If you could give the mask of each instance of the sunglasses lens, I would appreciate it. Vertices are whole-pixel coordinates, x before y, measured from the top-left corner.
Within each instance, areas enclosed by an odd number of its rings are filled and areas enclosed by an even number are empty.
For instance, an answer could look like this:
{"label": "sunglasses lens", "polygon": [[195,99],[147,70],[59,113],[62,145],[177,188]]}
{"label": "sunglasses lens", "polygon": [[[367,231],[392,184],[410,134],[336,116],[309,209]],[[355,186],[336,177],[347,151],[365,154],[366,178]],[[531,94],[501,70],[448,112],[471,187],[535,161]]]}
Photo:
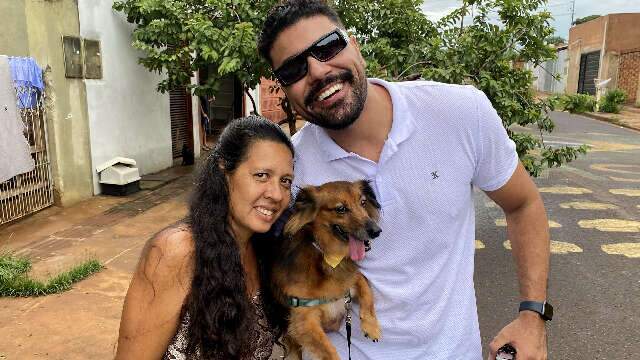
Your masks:
{"label": "sunglasses lens", "polygon": [[299,56],[292,59],[284,64],[274,72],[281,84],[287,86],[296,82],[306,75],[307,71],[307,61],[306,57]]}
{"label": "sunglasses lens", "polygon": [[333,32],[323,39],[310,49],[312,56],[320,61],[327,61],[331,59],[337,55],[341,51],[345,48],[347,44],[343,37],[338,34],[337,32]]}
{"label": "sunglasses lens", "polygon": [[334,57],[347,46],[347,42],[336,30],[320,40],[315,44],[299,55],[283,64],[274,72],[279,81],[285,86],[291,85],[305,76],[308,70],[307,56],[312,55],[316,60],[324,62],[329,60]]}

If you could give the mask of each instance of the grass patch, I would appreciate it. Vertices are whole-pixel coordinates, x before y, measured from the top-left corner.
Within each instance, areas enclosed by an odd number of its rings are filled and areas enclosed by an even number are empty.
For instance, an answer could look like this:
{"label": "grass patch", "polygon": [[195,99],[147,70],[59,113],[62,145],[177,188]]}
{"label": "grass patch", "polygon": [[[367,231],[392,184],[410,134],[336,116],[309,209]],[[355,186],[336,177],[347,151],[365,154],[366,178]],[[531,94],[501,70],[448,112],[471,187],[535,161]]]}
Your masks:
{"label": "grass patch", "polygon": [[47,295],[61,292],[70,289],[72,284],[84,279],[93,274],[101,270],[103,266],[99,261],[92,259],[86,261],[65,272],[59,274],[44,282],[29,278],[28,273],[31,269],[31,262],[28,258],[7,254],[0,254],[0,297],[26,297]]}

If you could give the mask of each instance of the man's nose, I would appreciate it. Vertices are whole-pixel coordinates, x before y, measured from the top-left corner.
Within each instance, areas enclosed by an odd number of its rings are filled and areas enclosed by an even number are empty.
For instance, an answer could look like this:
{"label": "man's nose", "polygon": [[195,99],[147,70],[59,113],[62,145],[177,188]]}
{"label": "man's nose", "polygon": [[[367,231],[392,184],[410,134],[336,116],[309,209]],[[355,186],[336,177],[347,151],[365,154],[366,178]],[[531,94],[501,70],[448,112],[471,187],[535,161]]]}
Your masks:
{"label": "man's nose", "polygon": [[318,60],[311,56],[307,56],[308,74],[308,78],[310,81],[312,83],[316,81],[324,79],[331,71],[331,66],[327,62],[323,62]]}

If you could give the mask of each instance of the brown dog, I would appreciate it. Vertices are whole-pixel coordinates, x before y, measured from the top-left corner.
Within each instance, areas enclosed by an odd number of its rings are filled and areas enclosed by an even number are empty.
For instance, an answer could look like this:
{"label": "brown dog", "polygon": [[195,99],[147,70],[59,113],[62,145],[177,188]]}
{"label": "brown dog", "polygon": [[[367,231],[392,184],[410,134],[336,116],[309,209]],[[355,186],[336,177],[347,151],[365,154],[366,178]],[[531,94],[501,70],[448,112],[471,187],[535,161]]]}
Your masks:
{"label": "brown dog", "polygon": [[275,294],[279,301],[291,308],[286,344],[292,354],[300,358],[303,350],[318,359],[339,360],[338,354],[323,330],[338,331],[345,312],[345,294],[350,293],[359,300],[361,327],[364,336],[376,342],[380,339],[381,333],[378,321],[375,315],[372,292],[365,277],[359,271],[356,262],[363,259],[372,239],[382,232],[376,223],[380,207],[370,186],[366,181],[352,182],[330,182],[318,187],[307,187],[301,190],[296,199],[293,214],[285,225],[284,232],[286,239],[273,268],[273,282],[275,286]]}

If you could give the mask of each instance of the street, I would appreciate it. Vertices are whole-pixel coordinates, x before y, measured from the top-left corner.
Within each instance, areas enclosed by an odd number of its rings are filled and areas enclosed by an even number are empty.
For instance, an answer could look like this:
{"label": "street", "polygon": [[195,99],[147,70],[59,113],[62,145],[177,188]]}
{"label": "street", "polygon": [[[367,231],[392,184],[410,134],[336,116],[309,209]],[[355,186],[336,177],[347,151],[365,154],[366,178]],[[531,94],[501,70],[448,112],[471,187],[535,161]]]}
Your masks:
{"label": "street", "polygon": [[[592,147],[588,154],[535,180],[541,191],[549,219],[552,244],[551,269],[549,284],[549,300],[555,307],[555,317],[548,325],[549,359],[637,359],[640,353],[640,316],[637,310],[640,302],[640,132],[566,113],[553,112],[552,117],[557,126],[551,136],[544,136],[547,144],[553,146],[589,143]],[[478,192],[476,200],[477,216],[477,239],[483,243],[476,253],[476,285],[481,331],[484,349],[503,326],[515,318],[519,301],[515,268],[504,243],[507,239],[502,211],[483,194]]]}

